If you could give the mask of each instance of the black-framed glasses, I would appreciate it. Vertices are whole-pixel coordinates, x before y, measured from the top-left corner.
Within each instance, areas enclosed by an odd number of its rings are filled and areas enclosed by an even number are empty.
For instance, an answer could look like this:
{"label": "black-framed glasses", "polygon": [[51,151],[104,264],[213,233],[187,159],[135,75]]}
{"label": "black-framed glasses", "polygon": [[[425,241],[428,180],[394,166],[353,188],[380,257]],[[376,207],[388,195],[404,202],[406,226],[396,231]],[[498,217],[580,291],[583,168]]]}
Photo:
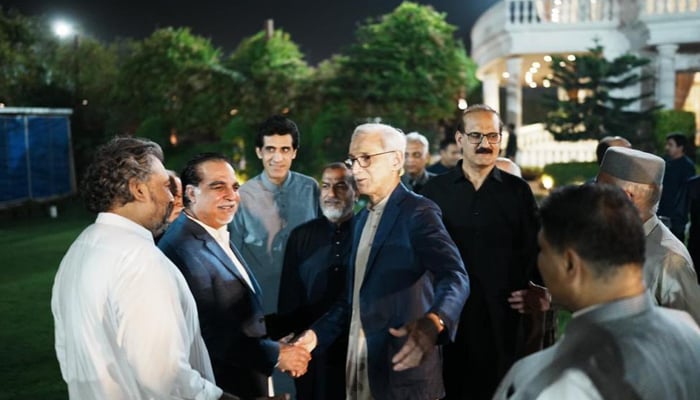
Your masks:
{"label": "black-framed glasses", "polygon": [[491,144],[495,144],[500,143],[502,137],[502,133],[494,132],[483,134],[479,132],[469,132],[464,134],[467,138],[469,143],[474,144],[481,144],[484,138],[486,138],[487,142]]}
{"label": "black-framed glasses", "polygon": [[388,154],[398,150],[392,150],[388,151],[365,155],[360,155],[356,157],[350,157],[344,161],[345,165],[352,170],[353,165],[357,162],[361,168],[366,168],[370,166],[372,157],[379,156],[379,155]]}

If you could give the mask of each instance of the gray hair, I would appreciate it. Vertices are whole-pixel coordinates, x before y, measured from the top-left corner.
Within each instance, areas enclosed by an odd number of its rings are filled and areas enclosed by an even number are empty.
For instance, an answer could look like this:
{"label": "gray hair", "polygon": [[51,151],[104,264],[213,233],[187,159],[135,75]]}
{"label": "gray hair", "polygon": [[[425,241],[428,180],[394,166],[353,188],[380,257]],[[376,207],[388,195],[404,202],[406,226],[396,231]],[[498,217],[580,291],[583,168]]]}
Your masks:
{"label": "gray hair", "polygon": [[356,127],[351,137],[351,141],[361,134],[376,133],[381,134],[383,149],[386,151],[399,151],[402,156],[405,152],[406,146],[406,136],[399,130],[389,125],[378,123],[365,123],[367,124],[362,124]]}
{"label": "gray hair", "polygon": [[423,153],[424,155],[428,153],[429,151],[429,143],[426,137],[423,135],[417,132],[413,132],[406,134],[406,141],[409,142],[417,142],[423,145]]}

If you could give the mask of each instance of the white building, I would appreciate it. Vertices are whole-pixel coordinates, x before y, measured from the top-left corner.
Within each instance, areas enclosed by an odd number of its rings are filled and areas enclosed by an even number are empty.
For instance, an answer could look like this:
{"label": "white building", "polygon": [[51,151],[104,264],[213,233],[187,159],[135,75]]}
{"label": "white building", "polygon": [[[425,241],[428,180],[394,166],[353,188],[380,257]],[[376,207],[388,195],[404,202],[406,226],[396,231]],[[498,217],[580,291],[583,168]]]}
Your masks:
{"label": "white building", "polygon": [[[505,109],[502,114],[505,121],[514,123],[523,135],[541,128],[531,127],[522,130],[522,87],[549,87],[549,55],[556,54],[572,59],[594,46],[596,38],[604,48],[605,57],[611,59],[628,52],[651,59],[656,76],[655,101],[667,109],[684,109],[696,113],[697,126],[700,126],[700,0],[502,0],[490,8],[478,19],[471,32],[472,57],[478,65],[477,76],[482,80],[484,102],[498,110],[500,102],[499,88],[505,87]],[[559,149],[564,161],[573,160],[591,160],[595,142],[591,141],[586,152],[576,145],[570,152]],[[545,161],[529,153],[528,145],[520,144],[518,161],[527,166],[541,166]],[[566,142],[556,145],[566,147]],[[526,138],[519,136],[519,143]]]}

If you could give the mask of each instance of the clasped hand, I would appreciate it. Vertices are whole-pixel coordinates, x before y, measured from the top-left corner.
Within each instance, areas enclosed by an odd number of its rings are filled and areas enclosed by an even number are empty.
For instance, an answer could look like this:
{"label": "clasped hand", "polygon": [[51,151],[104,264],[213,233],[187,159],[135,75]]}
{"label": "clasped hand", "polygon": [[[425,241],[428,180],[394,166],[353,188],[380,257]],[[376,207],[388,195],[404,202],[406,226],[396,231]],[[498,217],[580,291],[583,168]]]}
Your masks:
{"label": "clasped hand", "polygon": [[311,352],[316,347],[316,337],[312,330],[308,330],[290,342],[292,334],[279,341],[280,347],[279,363],[278,367],[281,371],[289,373],[293,377],[300,377],[306,373],[311,356]]}

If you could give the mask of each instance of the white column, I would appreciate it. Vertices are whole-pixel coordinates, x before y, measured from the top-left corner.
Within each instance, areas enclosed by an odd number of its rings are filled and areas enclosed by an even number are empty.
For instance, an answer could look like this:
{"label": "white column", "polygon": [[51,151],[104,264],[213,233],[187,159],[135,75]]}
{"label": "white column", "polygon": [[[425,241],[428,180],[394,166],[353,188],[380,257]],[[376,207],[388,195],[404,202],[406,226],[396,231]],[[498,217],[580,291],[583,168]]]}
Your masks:
{"label": "white column", "polygon": [[658,58],[657,56],[657,82],[656,95],[658,103],[662,105],[664,109],[673,109],[675,100],[675,63],[676,53],[678,49],[678,45],[674,44],[657,45]]}
{"label": "white column", "polygon": [[500,99],[499,98],[499,76],[494,72],[490,72],[484,75],[482,83],[482,91],[484,104],[489,106],[498,111]]}
{"label": "white column", "polygon": [[521,85],[522,79],[521,73],[522,67],[522,57],[511,57],[506,60],[506,69],[509,75],[508,77],[506,89],[506,109],[504,123],[512,123],[517,127],[521,126],[522,122],[522,89]]}

